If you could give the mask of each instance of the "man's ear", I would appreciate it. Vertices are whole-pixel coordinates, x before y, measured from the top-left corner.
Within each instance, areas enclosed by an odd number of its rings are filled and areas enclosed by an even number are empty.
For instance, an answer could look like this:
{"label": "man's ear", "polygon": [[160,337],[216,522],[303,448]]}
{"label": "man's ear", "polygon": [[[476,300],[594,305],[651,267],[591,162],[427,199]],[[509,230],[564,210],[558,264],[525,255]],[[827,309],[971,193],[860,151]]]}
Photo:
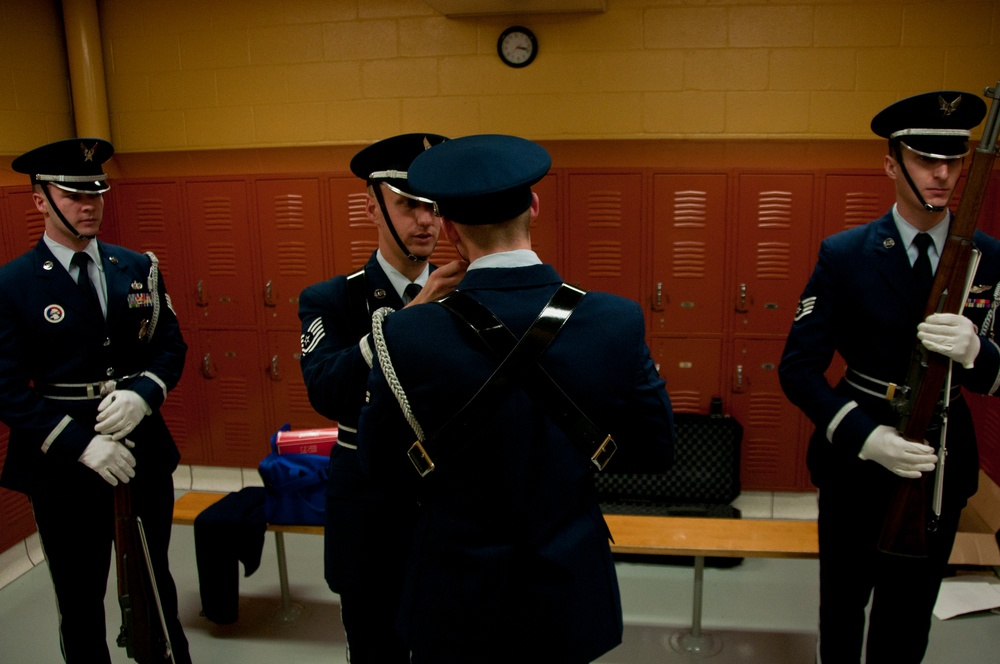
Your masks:
{"label": "man's ear", "polygon": [[446,218],[442,217],[441,221],[443,230],[446,238],[451,244],[456,245],[460,242],[460,237],[453,222]]}
{"label": "man's ear", "polygon": [[45,215],[47,211],[47,207],[48,203],[45,196],[37,191],[32,191],[32,199],[34,204],[36,208],[41,214]]}
{"label": "man's ear", "polygon": [[887,154],[884,158],[884,170],[887,176],[894,180],[896,179],[899,165],[895,158]]}

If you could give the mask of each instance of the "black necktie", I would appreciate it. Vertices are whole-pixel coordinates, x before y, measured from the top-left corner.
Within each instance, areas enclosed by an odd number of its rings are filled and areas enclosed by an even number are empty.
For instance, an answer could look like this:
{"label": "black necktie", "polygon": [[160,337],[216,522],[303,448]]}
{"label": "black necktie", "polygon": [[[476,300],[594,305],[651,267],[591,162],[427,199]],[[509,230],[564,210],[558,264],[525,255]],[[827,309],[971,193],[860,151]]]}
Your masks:
{"label": "black necktie", "polygon": [[103,313],[97,293],[93,283],[90,278],[88,267],[90,260],[90,256],[84,252],[78,252],[74,254],[71,262],[79,268],[77,283],[85,300],[89,305],[94,307],[103,317]]}
{"label": "black necktie", "polygon": [[408,302],[413,300],[420,292],[423,287],[418,284],[414,283],[410,283],[405,287],[404,291],[404,295],[408,298]]}
{"label": "black necktie", "polygon": [[918,249],[918,256],[913,265],[913,272],[915,285],[924,300],[929,297],[934,275],[927,249],[933,241],[929,234],[922,232],[917,234],[913,241]]}

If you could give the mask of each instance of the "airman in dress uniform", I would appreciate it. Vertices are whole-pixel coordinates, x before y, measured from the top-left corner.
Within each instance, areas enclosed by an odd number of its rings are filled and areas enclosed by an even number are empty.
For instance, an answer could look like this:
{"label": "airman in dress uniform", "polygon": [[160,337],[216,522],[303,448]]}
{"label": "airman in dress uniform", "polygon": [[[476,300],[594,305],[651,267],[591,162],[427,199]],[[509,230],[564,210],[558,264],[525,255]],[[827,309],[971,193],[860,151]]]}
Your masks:
{"label": "airman in dress uniform", "polygon": [[0,268],[0,420],[11,428],[9,447],[0,485],[28,494],[57,596],[62,650],[67,662],[96,663],[111,661],[106,641],[104,606],[114,529],[113,485],[130,483],[134,513],[144,524],[175,663],[190,662],[186,640],[177,616],[177,598],[167,559],[174,498],[172,476],[180,455],[158,409],[181,376],[187,349],[154,257],[96,240],[102,222],[107,179],[101,165],[112,156],[113,146],[103,139],[85,138],[52,142],[15,158],[12,168],[31,177],[34,204],[44,219],[44,234],[34,249]]}
{"label": "airman in dress uniform", "polygon": [[362,476],[358,463],[356,445],[358,415],[363,404],[372,351],[370,346],[371,314],[382,305],[401,309],[440,297],[452,290],[464,272],[464,262],[456,261],[437,269],[427,261],[438,241],[441,222],[433,213],[431,202],[413,193],[406,172],[415,156],[446,138],[435,134],[414,134],[393,136],[363,148],[351,161],[351,171],[367,184],[366,214],[378,230],[378,247],[362,270],[309,286],[301,293],[299,311],[302,327],[301,366],[310,401],[317,412],[339,423],[339,439],[331,454],[326,511],[325,576],[331,590],[340,594],[342,618],[347,636],[350,660],[354,664],[388,664],[409,662],[408,652],[395,632],[395,623],[407,545],[412,527],[412,507],[387,502],[382,491]]}
{"label": "airman in dress uniform", "polygon": [[[841,664],[860,662],[866,631],[866,607],[871,600],[865,661],[869,664],[914,664],[922,660],[927,644],[932,611],[956,533],[959,513],[977,487],[978,453],[969,409],[957,388],[993,395],[1000,384],[1000,350],[995,341],[993,318],[1000,295],[1000,242],[977,230],[973,241],[983,255],[963,314],[934,314],[924,319],[933,274],[946,243],[952,218],[949,208],[969,147],[970,130],[981,122],[987,110],[982,99],[968,92],[945,90],[917,95],[894,103],[875,115],[870,127],[889,142],[883,169],[895,184],[896,204],[883,217],[824,239],[815,268],[801,298],[778,371],[785,394],[816,424],[807,455],[812,481],[819,488],[820,613],[818,661]],[[903,557],[880,552],[877,544],[895,477],[915,479],[934,471],[939,461],[936,451],[940,430],[928,430],[929,442],[908,441],[897,432],[899,414],[893,404],[893,385],[905,385],[916,342],[953,360],[954,372],[948,419],[943,507],[937,530],[929,534],[929,557]],[[823,376],[837,351],[847,363],[846,375],[832,388]]]}
{"label": "airman in dress uniform", "polygon": [[[418,195],[435,200],[446,236],[470,265],[455,294],[436,303],[389,313],[376,312],[377,359],[369,381],[370,402],[361,413],[357,451],[374,479],[398,488],[398,505],[420,504],[399,623],[414,663],[589,662],[616,646],[622,638],[621,604],[608,533],[591,480],[595,465],[663,472],[672,461],[674,438],[671,406],[646,344],[642,310],[637,303],[609,294],[582,291],[569,286],[531,250],[529,227],[539,213],[539,197],[530,189],[550,169],[550,156],[540,145],[512,136],[468,136],[443,143],[417,156],[409,171],[409,182]],[[528,353],[498,351],[520,339],[533,349]]]}

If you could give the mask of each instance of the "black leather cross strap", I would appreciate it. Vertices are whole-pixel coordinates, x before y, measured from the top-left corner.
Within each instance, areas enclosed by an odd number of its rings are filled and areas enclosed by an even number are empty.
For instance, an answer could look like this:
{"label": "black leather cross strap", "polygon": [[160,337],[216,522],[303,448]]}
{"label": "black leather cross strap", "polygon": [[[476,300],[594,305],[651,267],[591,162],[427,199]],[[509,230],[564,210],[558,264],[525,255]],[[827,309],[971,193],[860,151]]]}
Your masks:
{"label": "black leather cross strap", "polygon": [[562,328],[576,306],[586,293],[563,283],[555,293],[532,325],[520,340],[486,307],[464,292],[456,291],[436,302],[450,311],[471,328],[500,364],[487,381],[456,415],[438,430],[424,440],[415,442],[408,454],[417,471],[424,477],[435,468],[430,453],[445,436],[454,437],[471,423],[490,397],[508,389],[517,381],[541,405],[564,432],[581,447],[599,470],[604,468],[616,450],[616,444],[610,435],[602,433],[538,363],[538,359]]}

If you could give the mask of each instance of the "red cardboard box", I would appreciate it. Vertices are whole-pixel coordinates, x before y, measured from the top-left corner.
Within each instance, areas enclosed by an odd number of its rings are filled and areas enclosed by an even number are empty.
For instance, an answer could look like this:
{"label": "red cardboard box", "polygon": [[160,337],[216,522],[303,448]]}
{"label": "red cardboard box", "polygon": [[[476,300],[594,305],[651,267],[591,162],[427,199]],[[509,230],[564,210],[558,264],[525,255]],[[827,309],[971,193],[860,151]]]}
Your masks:
{"label": "red cardboard box", "polygon": [[278,454],[315,454],[327,456],[338,439],[338,427],[311,429],[292,431],[281,431],[277,433],[276,445]]}

